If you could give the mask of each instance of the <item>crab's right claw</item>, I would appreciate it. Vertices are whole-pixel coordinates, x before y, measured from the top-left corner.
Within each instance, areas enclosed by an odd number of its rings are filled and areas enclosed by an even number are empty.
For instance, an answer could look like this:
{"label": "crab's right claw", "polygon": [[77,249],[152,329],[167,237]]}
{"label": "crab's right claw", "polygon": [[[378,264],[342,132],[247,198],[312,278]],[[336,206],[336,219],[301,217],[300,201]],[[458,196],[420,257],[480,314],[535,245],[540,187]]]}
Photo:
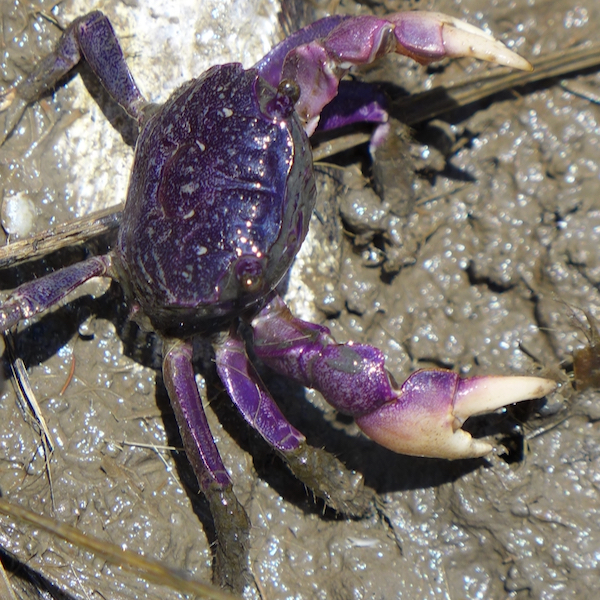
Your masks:
{"label": "crab's right claw", "polygon": [[470,57],[526,71],[532,71],[533,67],[527,60],[510,50],[502,43],[482,30],[465,22],[442,13],[421,11],[399,12],[385,18],[395,24],[394,32],[397,40],[396,52],[407,55],[419,62],[424,64],[444,58]]}
{"label": "crab's right claw", "polygon": [[397,392],[396,399],[365,415],[356,418],[357,424],[369,437],[384,447],[403,454],[454,459],[482,457],[492,451],[493,447],[487,442],[474,438],[461,428],[467,417],[493,411],[506,405],[524,400],[544,397],[556,388],[556,383],[550,380],[536,377],[501,377],[485,376],[462,379],[454,372],[438,370],[414,372]]}

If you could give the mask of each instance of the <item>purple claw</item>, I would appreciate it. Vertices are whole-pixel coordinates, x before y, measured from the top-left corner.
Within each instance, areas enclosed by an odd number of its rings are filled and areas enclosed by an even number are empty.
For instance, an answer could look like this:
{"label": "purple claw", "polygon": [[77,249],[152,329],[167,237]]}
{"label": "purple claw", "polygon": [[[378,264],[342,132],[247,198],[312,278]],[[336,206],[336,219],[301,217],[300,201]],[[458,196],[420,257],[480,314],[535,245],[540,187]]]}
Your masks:
{"label": "purple claw", "polygon": [[528,61],[509,49],[503,44],[482,30],[465,22],[439,12],[414,11],[398,13],[385,17],[396,26],[394,31],[398,44],[395,52],[407,55],[424,65],[443,58],[470,57],[526,71],[532,71],[533,67]]}
{"label": "purple claw", "polygon": [[489,412],[506,405],[527,399],[543,397],[557,387],[553,381],[532,377],[477,377],[462,379],[455,373],[441,370],[419,371],[412,374],[402,386],[398,387],[384,366],[384,355],[372,346],[351,343],[337,344],[326,327],[308,323],[294,317],[280,298],[275,297],[253,321],[256,354],[267,364],[279,372],[321,392],[337,410],[353,416],[361,429],[372,439],[384,447],[403,454],[453,459],[481,457],[493,449],[490,444],[473,438],[460,427],[469,416]]}
{"label": "purple claw", "polygon": [[341,19],[338,24],[324,18],[322,27],[315,26],[311,31],[315,37],[289,50],[281,63],[282,47],[277,47],[256,65],[259,71],[270,79],[295,81],[300,89],[300,97],[295,107],[309,136],[317,127],[322,109],[337,96],[339,81],[352,66],[372,63],[381,56],[394,52],[409,56],[423,65],[447,57],[472,57],[523,70],[532,70],[530,63],[478,28],[441,13],[412,11],[398,13],[381,18],[370,16],[363,16]]}
{"label": "purple claw", "polygon": [[510,404],[528,399],[543,397],[555,389],[555,382],[537,377],[501,377],[485,376],[462,379],[454,372],[438,370],[422,370],[412,374],[396,393],[395,400],[366,415],[356,418],[356,422],[366,435],[381,445],[396,452],[404,454],[452,459],[481,457],[492,451],[493,447],[485,441],[475,439],[461,428],[466,419],[472,416],[489,412]]}

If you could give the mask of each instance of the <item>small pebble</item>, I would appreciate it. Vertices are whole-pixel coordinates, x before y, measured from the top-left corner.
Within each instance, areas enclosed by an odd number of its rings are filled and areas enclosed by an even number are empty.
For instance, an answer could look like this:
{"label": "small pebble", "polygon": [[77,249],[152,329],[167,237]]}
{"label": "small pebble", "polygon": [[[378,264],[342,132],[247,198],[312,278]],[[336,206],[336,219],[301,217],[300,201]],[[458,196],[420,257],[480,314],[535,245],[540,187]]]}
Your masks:
{"label": "small pebble", "polygon": [[28,199],[27,194],[23,192],[18,193],[5,197],[2,204],[1,217],[1,224],[6,233],[15,238],[19,238],[26,237],[32,230],[36,212],[35,207],[32,201]]}

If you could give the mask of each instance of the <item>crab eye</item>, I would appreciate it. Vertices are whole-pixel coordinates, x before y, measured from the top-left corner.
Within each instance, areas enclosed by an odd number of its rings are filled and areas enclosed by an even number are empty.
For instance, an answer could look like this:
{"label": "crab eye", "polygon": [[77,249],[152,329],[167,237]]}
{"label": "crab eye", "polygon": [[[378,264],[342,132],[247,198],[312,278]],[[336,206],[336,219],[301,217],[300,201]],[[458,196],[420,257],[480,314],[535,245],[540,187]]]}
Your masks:
{"label": "crab eye", "polygon": [[242,256],[237,262],[235,268],[235,275],[243,291],[251,293],[258,291],[261,287],[263,282],[263,265],[261,260],[251,256]]}
{"label": "crab eye", "polygon": [[293,104],[297,102],[300,96],[300,89],[298,85],[294,80],[290,79],[283,79],[279,84],[277,90],[277,94],[280,96],[284,96],[290,99]]}
{"label": "crab eye", "polygon": [[265,113],[272,117],[282,119],[286,119],[294,112],[296,103],[300,97],[300,89],[297,83],[291,79],[283,79],[278,86],[275,95],[265,103]]}

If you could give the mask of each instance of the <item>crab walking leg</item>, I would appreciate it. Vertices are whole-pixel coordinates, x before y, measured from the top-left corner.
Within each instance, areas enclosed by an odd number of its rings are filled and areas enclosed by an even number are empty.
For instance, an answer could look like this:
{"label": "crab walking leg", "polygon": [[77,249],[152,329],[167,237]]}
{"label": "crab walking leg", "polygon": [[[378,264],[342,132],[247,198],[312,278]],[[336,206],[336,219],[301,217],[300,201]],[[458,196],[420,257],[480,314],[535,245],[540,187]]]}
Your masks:
{"label": "crab walking leg", "polygon": [[179,340],[165,341],[164,351],[163,370],[164,380],[178,424],[184,447],[200,486],[208,501],[214,521],[217,538],[214,575],[215,582],[240,594],[247,582],[246,562],[249,544],[248,540],[250,524],[247,514],[235,496],[231,480],[223,463],[208,425],[195,379],[192,362],[193,349],[191,343]]}
{"label": "crab walking leg", "polygon": [[[256,65],[260,73],[269,81],[292,80],[300,87],[300,96],[295,109],[305,124],[306,134],[311,135],[316,128],[323,108],[332,101],[338,92],[339,81],[352,66],[372,63],[383,55],[394,52],[406,55],[421,63],[426,64],[447,57],[453,58],[467,56],[525,70],[532,70],[530,63],[481,30],[461,21],[440,13],[415,11],[392,14],[385,17],[363,16],[342,19],[334,25],[331,17],[313,25],[311,31],[316,36],[311,41],[303,42],[306,35],[298,36],[297,45],[291,48],[281,63],[282,50],[277,47]],[[291,45],[287,40],[285,50]],[[275,76],[280,67],[279,78]]]}
{"label": "crab walking leg", "polygon": [[349,472],[339,460],[323,450],[309,446],[306,442],[304,436],[288,422],[274,401],[248,358],[243,341],[236,331],[232,330],[229,334],[224,336],[214,344],[218,374],[232,400],[245,419],[269,444],[279,452],[294,474],[329,505],[336,510],[350,516],[362,516],[370,509],[372,493],[364,488],[362,476],[353,472]]}
{"label": "crab walking leg", "polygon": [[217,371],[231,398],[247,422],[273,447],[281,451],[297,448],[306,438],[287,421],[263,384],[247,356],[243,341],[236,332],[232,332],[215,345]]}
{"label": "crab walking leg", "polygon": [[341,412],[352,415],[361,429],[374,441],[396,452],[412,455],[453,459],[481,457],[493,449],[488,443],[474,439],[460,427],[469,416],[492,411],[505,405],[527,399],[543,397],[555,388],[555,382],[537,377],[477,377],[462,379],[451,371],[436,370],[415,372],[399,388],[385,368],[383,352],[373,347],[355,343],[337,344],[326,327],[308,323],[294,317],[281,299],[276,296],[252,321],[255,338],[254,345],[257,356],[275,370],[321,392],[328,402]]}
{"label": "crab walking leg", "polygon": [[127,66],[119,42],[108,18],[101,12],[95,11],[74,20],[64,32],[60,39],[54,52],[39,62],[31,74],[20,83],[0,95],[0,111],[6,111],[3,124],[0,130],[0,145],[8,137],[19,121],[27,105],[55,86],[83,57],[113,99],[125,109],[131,117],[140,121],[143,115],[142,109],[147,103],[138,88]]}
{"label": "crab walking leg", "polygon": [[60,301],[69,293],[93,277],[110,275],[111,265],[110,255],[97,256],[49,274],[39,279],[28,282],[16,288],[0,306],[0,331],[6,331],[23,319],[29,318],[44,311]]}

